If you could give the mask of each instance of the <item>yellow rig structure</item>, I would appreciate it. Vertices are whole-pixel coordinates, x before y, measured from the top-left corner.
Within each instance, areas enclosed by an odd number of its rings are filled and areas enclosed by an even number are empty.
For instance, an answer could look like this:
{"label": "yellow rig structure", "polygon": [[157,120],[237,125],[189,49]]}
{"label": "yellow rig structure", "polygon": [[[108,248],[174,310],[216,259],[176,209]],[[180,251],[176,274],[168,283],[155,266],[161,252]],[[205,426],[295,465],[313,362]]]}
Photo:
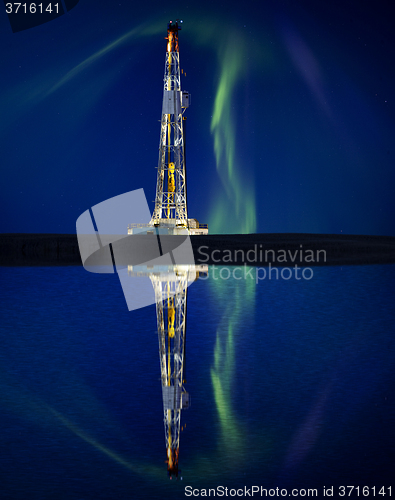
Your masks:
{"label": "yellow rig structure", "polygon": [[[159,150],[159,158],[157,170],[157,180],[155,202],[155,206],[149,228],[145,228],[147,232],[154,232],[154,228],[157,228],[157,234],[183,234],[187,231],[189,235],[208,234],[208,225],[199,223],[196,219],[188,219],[187,206],[185,152],[185,132],[186,118],[184,114],[190,103],[190,93],[181,90],[181,75],[179,55],[178,33],[181,29],[178,20],[168,22],[164,78],[164,82]],[[130,224],[127,229],[129,234],[142,233],[144,225]]]}

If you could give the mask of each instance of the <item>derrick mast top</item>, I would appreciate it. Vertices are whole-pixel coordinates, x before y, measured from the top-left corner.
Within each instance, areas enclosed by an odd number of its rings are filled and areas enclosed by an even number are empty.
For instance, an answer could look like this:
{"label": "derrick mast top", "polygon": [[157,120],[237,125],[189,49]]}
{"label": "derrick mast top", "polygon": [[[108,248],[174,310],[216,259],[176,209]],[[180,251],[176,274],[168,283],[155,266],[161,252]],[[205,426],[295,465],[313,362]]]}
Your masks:
{"label": "derrick mast top", "polygon": [[[179,52],[178,41],[178,31],[181,30],[181,26],[178,25],[178,21],[177,19],[175,23],[172,22],[174,21],[170,21],[169,20],[167,32],[168,30],[168,36],[164,39],[168,40],[167,48],[167,52]],[[182,23],[182,21],[179,22]]]}
{"label": "derrick mast top", "polygon": [[[183,22],[176,20],[177,22],[169,21],[167,31],[167,37],[164,39],[167,40],[166,51],[166,59],[164,81],[164,91],[172,91],[181,92],[181,82],[179,52],[178,33],[181,28],[178,24]],[[171,107],[166,107],[166,111],[171,111],[175,114],[174,119],[176,123],[179,113],[185,112],[185,105],[180,108],[181,101],[174,109],[172,105]],[[182,98],[179,94],[173,98],[180,102]],[[185,92],[186,96],[189,93]]]}

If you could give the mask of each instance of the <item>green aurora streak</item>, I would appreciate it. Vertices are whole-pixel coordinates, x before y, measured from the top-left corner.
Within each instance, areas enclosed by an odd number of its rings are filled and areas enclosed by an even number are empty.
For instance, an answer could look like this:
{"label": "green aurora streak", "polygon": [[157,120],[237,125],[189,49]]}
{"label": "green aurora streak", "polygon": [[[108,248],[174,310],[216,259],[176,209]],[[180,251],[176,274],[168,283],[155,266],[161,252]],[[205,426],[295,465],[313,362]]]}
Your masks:
{"label": "green aurora streak", "polygon": [[232,97],[237,84],[245,71],[246,50],[242,39],[238,39],[233,35],[228,37],[228,41],[218,48],[218,58],[220,66],[220,74],[217,86],[211,123],[211,131],[213,135],[217,170],[223,185],[225,193],[216,198],[215,206],[209,221],[210,233],[233,233],[240,234],[256,232],[256,219],[255,192],[248,179],[241,171],[236,152],[237,139],[236,134],[236,121],[232,111]]}
{"label": "green aurora streak", "polygon": [[[221,431],[221,436],[219,442],[220,449],[226,450],[226,453],[236,458],[242,454],[245,443],[245,437],[242,431],[242,426],[238,421],[232,406],[232,395],[234,391],[236,372],[235,340],[234,334],[242,328],[244,316],[249,316],[254,309],[255,301],[255,283],[252,278],[234,283],[235,287],[232,295],[226,294],[234,298],[229,301],[216,332],[216,342],[214,350],[214,363],[211,369],[211,377],[214,395]],[[216,294],[219,300],[226,295],[225,287],[230,287],[227,280],[210,280],[210,284],[214,285]]]}

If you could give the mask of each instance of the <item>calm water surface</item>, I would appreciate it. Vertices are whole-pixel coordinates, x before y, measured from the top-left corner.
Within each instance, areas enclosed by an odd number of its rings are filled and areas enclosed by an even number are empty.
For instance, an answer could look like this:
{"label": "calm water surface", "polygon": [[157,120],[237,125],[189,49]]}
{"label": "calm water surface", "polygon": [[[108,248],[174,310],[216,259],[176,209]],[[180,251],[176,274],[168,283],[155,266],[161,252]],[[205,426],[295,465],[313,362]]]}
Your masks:
{"label": "calm water surface", "polygon": [[183,411],[179,461],[182,479],[170,481],[167,476],[155,306],[128,312],[117,275],[90,274],[81,267],[1,268],[0,437],[0,499],[77,499],[185,498],[184,488],[246,487],[318,488],[320,499],[323,486],[391,486],[395,497],[395,383],[394,301],[395,265],[315,268],[312,280],[265,280],[256,285],[253,280],[214,280],[210,269],[210,278],[196,281],[188,290],[186,349],[186,386],[191,398],[191,408]]}

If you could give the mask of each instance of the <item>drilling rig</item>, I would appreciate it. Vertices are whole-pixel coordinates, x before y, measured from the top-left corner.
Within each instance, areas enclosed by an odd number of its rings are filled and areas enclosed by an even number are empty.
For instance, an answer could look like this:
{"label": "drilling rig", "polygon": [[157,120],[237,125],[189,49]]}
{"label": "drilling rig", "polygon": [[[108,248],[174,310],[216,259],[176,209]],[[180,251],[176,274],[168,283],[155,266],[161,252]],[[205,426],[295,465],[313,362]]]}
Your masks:
{"label": "drilling rig", "polygon": [[181,411],[188,408],[190,402],[189,393],[185,390],[186,338],[186,321],[187,287],[201,275],[208,275],[208,265],[179,265],[151,266],[143,265],[133,266],[129,265],[128,270],[128,277],[148,277],[151,281],[155,295],[159,350],[162,395],[167,469],[169,477],[178,477],[178,473],[181,421]]}
{"label": "drilling rig", "polygon": [[160,363],[164,421],[165,440],[167,456],[166,460],[169,477],[178,477],[178,465],[180,440],[181,410],[189,408],[189,395],[184,388],[185,380],[184,374],[185,364],[186,306],[188,279],[190,281],[195,270],[193,266],[178,266],[170,268],[167,273],[160,273],[151,275],[151,280],[155,291]]}
{"label": "drilling rig", "polygon": [[[151,265],[128,266],[129,277],[146,276],[151,280],[155,295],[158,335],[166,452],[166,460],[169,477],[178,477],[179,470],[178,466],[181,420],[181,410],[189,407],[189,395],[185,389],[185,352],[187,287],[202,274],[207,274],[209,268],[205,265],[177,264],[172,256],[173,265],[162,265],[155,261],[151,261]],[[164,81],[155,206],[151,220],[146,224],[128,224],[128,234],[156,234],[159,240],[161,235],[192,235],[208,233],[208,226],[200,223],[195,219],[188,219],[186,187],[185,146],[185,110],[190,106],[190,93],[181,90],[181,74],[179,56],[178,33],[181,29],[178,19],[175,23],[169,21],[167,30]]]}
{"label": "drilling rig", "polygon": [[[187,206],[185,147],[185,132],[186,120],[185,111],[189,107],[191,98],[189,93],[181,90],[181,75],[178,36],[182,21],[169,21],[167,30],[164,80],[158,165],[155,204],[151,220],[145,229],[146,232],[154,232],[153,228],[157,229],[156,234],[169,234],[173,235],[182,234],[208,234],[208,224],[201,224],[195,219],[188,219]],[[135,234],[144,231],[143,224],[129,224],[128,229],[128,234]]]}

